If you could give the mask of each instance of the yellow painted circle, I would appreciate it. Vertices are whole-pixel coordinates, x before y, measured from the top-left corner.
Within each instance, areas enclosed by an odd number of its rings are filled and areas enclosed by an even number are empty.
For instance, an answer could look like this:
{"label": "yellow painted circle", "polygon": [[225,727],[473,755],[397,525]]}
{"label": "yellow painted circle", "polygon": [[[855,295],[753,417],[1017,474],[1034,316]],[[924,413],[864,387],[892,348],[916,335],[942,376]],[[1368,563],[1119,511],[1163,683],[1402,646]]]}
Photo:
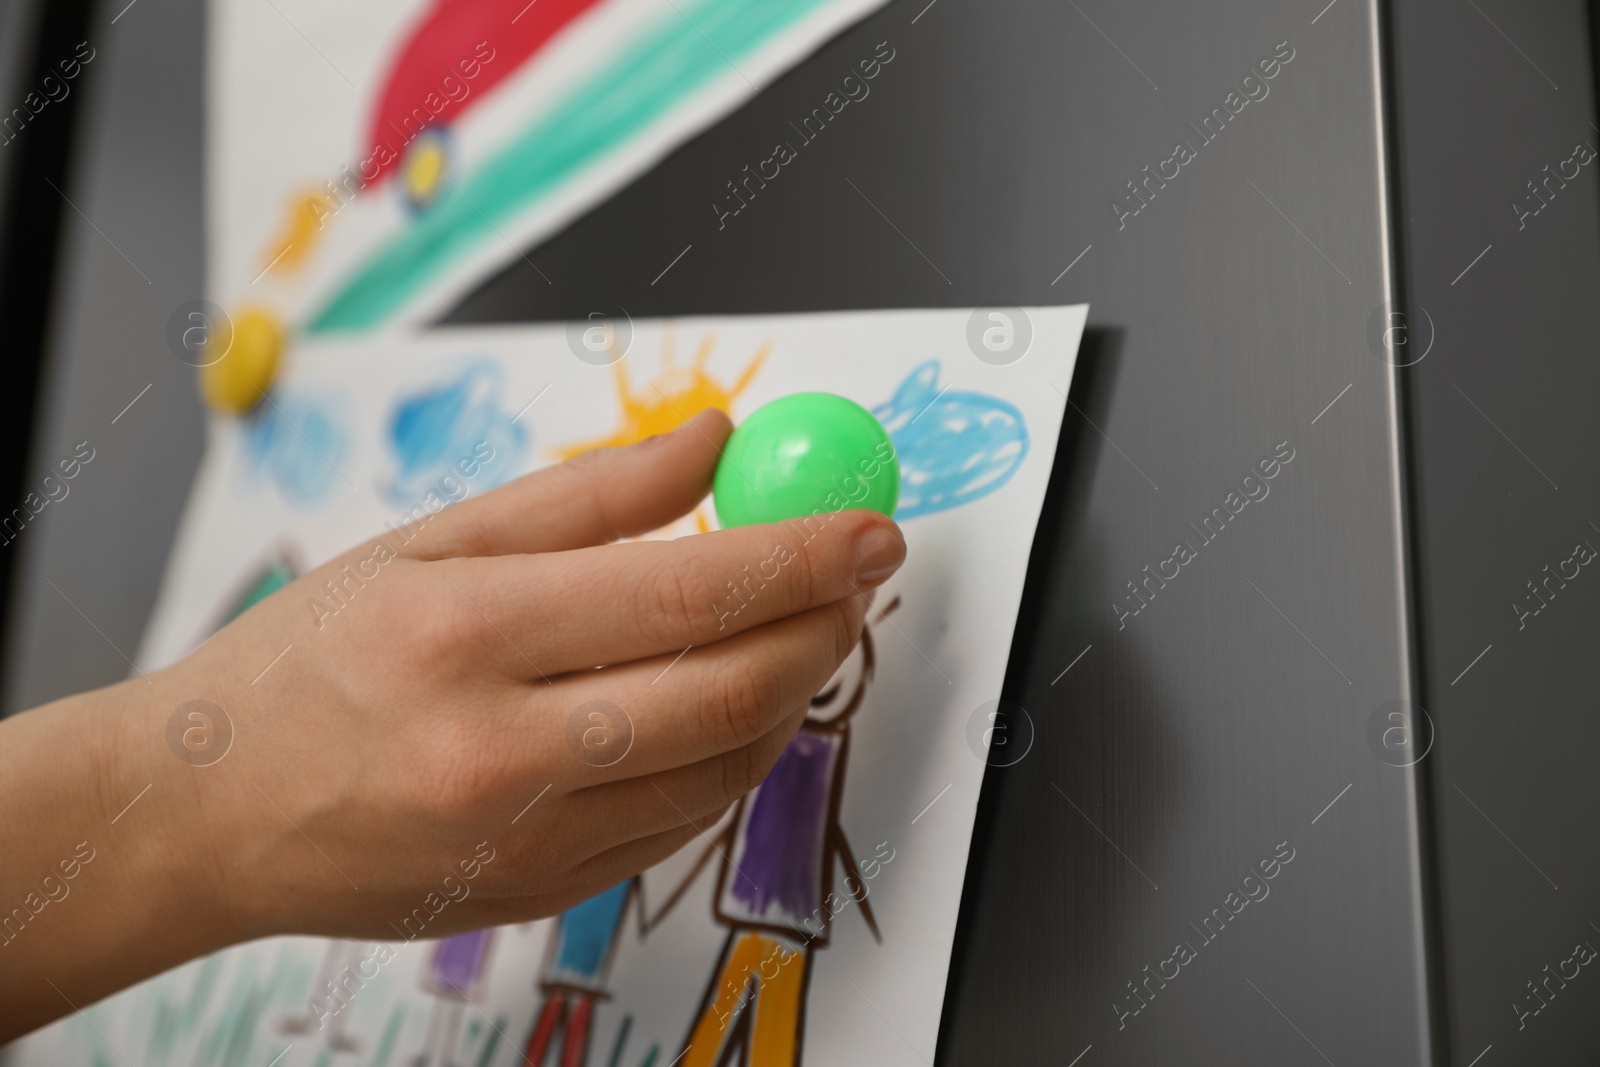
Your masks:
{"label": "yellow painted circle", "polygon": [[447,163],[447,153],[442,139],[435,137],[426,137],[419,140],[406,155],[403,175],[407,194],[414,203],[426,204],[436,195],[443,180]]}
{"label": "yellow painted circle", "polygon": [[213,338],[227,347],[218,355],[210,351],[206,353],[209,362],[200,368],[200,388],[205,402],[216,411],[231,414],[245,414],[257,406],[276,378],[283,348],[283,330],[276,316],[263,309],[251,308],[233,317],[231,334],[220,330]]}

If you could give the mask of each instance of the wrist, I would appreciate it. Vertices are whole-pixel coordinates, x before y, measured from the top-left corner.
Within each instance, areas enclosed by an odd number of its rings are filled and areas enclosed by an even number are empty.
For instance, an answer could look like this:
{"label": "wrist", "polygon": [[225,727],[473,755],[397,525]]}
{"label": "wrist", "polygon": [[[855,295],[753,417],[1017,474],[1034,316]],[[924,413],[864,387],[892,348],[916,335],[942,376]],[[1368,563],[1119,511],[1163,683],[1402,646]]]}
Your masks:
{"label": "wrist", "polygon": [[8,859],[0,873],[0,913],[9,918],[0,935],[0,1002],[9,1005],[0,1037],[11,1036],[239,938],[216,883],[196,849],[196,828],[180,772],[185,769],[166,749],[157,722],[167,679],[153,675],[62,700],[0,722],[0,799],[8,814],[0,833],[0,853]]}
{"label": "wrist", "polygon": [[151,897],[143,920],[146,932],[193,958],[257,935],[236,872],[241,837],[234,730],[238,720],[220,709],[235,704],[227,695],[196,686],[189,659],[114,687],[126,705],[115,729],[99,730],[103,780],[118,783],[119,792],[105,791],[101,803],[109,836],[121,840],[126,832],[130,873]]}
{"label": "wrist", "polygon": [[97,771],[99,831],[106,844],[103,853],[118,870],[119,895],[144,899],[128,905],[129,946],[162,943],[166,951],[160,969],[228,945],[244,936],[227,881],[229,836],[224,832],[227,807],[204,779],[222,768],[184,757],[183,731],[200,725],[179,715],[178,709],[192,699],[179,666],[130,680],[82,698],[94,702],[90,708],[69,708],[92,732],[91,746]]}

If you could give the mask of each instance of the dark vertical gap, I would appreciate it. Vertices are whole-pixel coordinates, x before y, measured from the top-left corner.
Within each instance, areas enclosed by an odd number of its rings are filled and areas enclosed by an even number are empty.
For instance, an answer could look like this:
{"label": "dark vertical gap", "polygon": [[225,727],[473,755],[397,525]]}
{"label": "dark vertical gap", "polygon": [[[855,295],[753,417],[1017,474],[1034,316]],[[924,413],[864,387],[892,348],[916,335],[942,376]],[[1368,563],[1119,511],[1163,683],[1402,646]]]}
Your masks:
{"label": "dark vertical gap", "polygon": [[[1421,531],[1419,436],[1417,424],[1417,387],[1409,368],[1391,368],[1396,394],[1402,533],[1399,547],[1408,609],[1402,638],[1412,677],[1409,698],[1430,717],[1429,663],[1422,605],[1426,602],[1419,553],[1424,540]],[[1411,768],[1417,823],[1426,1003],[1422,1006],[1426,1015],[1432,1063],[1440,1067],[1451,1064],[1447,979],[1433,763],[1425,756]],[[1383,128],[1380,162],[1385,181],[1391,280],[1390,307],[1403,312],[1408,329],[1412,319],[1412,282],[1407,254],[1405,161],[1402,152],[1399,57],[1396,5],[1402,0],[1376,0],[1380,100]],[[1439,723],[1428,720],[1429,753],[1440,735]],[[1413,718],[1413,737],[1419,725]]]}
{"label": "dark vertical gap", "polygon": [[[1094,399],[1106,395],[1112,375],[1110,367],[1122,345],[1122,329],[1086,325],[1082,334],[1050,476],[1028,562],[1023,591],[1001,691],[1001,699],[1026,709],[1030,691],[1036,691],[1033,666],[1043,643],[1050,635],[1043,624],[1048,599],[1062,588],[1058,573],[1067,561],[1087,503],[1094,450],[1085,411],[1103,406]],[[934,1060],[936,1065],[950,1064],[957,1018],[963,998],[964,975],[974,956],[975,926],[997,892],[987,868],[1008,774],[1016,777],[1016,767],[985,766],[965,869],[962,893],[947,974]],[[1033,719],[1033,745],[1039,745],[1042,716]]]}
{"label": "dark vertical gap", "polygon": [[[44,79],[49,75],[62,82],[59,62],[74,59],[74,49],[85,39],[91,0],[39,0],[33,45],[23,48],[25,75],[16,90],[17,99],[0,102],[0,120],[14,116],[14,107],[30,117],[20,129],[0,128],[0,138],[10,137],[0,150],[13,154],[0,213],[0,353],[7,387],[0,391],[0,517],[23,505],[38,411],[45,347],[56,287],[63,220],[72,209],[62,197],[68,187],[69,159],[87,83],[93,76],[94,64],[83,65],[63,98],[49,101],[34,115],[25,104],[29,92],[45,99]],[[10,605],[20,553],[0,543],[0,649],[9,648]]]}

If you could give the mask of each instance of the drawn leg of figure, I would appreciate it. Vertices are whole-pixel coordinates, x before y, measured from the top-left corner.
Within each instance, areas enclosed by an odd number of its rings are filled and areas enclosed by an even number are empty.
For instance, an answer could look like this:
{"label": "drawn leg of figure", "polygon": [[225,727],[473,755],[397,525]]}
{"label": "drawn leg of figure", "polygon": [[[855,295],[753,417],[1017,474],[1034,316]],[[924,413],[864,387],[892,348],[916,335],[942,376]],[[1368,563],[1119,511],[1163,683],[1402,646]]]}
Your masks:
{"label": "drawn leg of figure", "polygon": [[447,1067],[459,1067],[455,1058],[465,1006],[464,1002],[453,998],[449,1002],[446,1036],[442,1048],[441,1058]]}
{"label": "drawn leg of figure", "polygon": [[524,1067],[542,1067],[547,1051],[562,1020],[565,998],[562,994],[547,993],[524,1055]]}
{"label": "drawn leg of figure", "polygon": [[753,996],[755,1002],[750,1045],[750,1062],[753,1067],[790,1067],[798,1063],[809,953],[782,945],[779,941],[763,937],[762,961]]}
{"label": "drawn leg of figure", "polygon": [[682,1060],[682,1067],[714,1067],[719,1061],[719,1053],[731,1035],[730,1025],[749,991],[750,975],[758,971],[767,938],[756,932],[733,930],[730,934],[714,979],[703,1000],[698,1018],[689,1038],[687,1051]]}
{"label": "drawn leg of figure", "polygon": [[430,1010],[429,1017],[422,1050],[412,1060],[413,1067],[428,1067],[433,1059],[439,1019],[442,1009],[441,1001],[436,998]]}
{"label": "drawn leg of figure", "polygon": [[[348,1052],[353,1053],[360,1051],[360,1043],[346,1034],[345,1029],[349,1016],[349,1012],[341,1009],[333,1016],[329,1032],[325,1040],[328,1048],[337,1053]],[[351,942],[347,949],[347,961],[340,974],[359,968],[365,943]]]}
{"label": "drawn leg of figure", "polygon": [[361,1047],[360,1042],[345,1033],[345,1027],[349,1012],[341,1011],[332,1018],[329,1032],[325,1040],[328,1048],[335,1053],[354,1053],[359,1051]]}
{"label": "drawn leg of figure", "polygon": [[586,1060],[590,1025],[593,1007],[593,997],[577,994],[570,998],[571,1009],[566,1024],[563,1040],[561,1067],[584,1067]]}
{"label": "drawn leg of figure", "polygon": [[318,972],[307,998],[306,1012],[302,1015],[285,1018],[279,1028],[286,1034],[302,1034],[310,1032],[318,1022],[317,1007],[324,997],[324,992],[344,954],[345,942],[333,940],[328,943]]}

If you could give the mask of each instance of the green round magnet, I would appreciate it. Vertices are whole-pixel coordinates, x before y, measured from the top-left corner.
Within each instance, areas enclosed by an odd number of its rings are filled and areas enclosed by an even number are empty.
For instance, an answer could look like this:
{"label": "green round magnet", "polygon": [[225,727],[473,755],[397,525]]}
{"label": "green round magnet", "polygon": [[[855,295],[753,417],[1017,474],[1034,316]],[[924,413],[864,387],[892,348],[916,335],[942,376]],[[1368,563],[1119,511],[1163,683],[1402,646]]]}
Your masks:
{"label": "green round magnet", "polygon": [[899,467],[890,437],[874,416],[855,402],[833,394],[810,392],[789,395],[768,403],[750,415],[730,436],[714,476],[713,497],[718,520],[724,528],[775,522],[861,507],[892,515],[899,496]]}

